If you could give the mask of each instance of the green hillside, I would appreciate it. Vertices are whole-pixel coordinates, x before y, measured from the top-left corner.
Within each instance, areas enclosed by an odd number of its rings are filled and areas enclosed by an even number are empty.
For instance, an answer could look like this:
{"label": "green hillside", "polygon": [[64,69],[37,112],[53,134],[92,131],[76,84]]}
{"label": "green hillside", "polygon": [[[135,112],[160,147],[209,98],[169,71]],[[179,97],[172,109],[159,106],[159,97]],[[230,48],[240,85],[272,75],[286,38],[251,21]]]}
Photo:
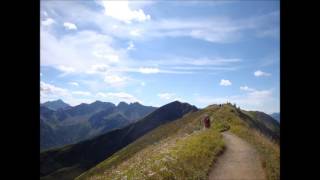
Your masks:
{"label": "green hillside", "polygon": [[104,134],[78,143],[65,146],[64,147],[47,150],[40,153],[40,178],[50,180],[73,179],[82,173],[98,164],[118,151],[133,142],[147,133],[163,124],[173,121],[182,117],[189,112],[193,112],[198,110],[195,106],[185,103],[174,101],[159,108],[144,118],[123,128],[114,130]]}
{"label": "green hillside", "polygon": [[[272,118],[260,112],[243,111],[230,104],[225,104],[221,106],[217,105],[212,105],[199,111],[186,114],[183,118],[174,121],[161,126],[151,131],[105,160],[76,178],[79,179],[206,179],[208,172],[214,161],[223,150],[224,144],[222,137],[219,132],[228,130],[249,142],[256,148],[260,155],[262,161],[262,165],[265,170],[269,180],[274,180],[279,179],[280,161],[279,143],[280,133],[278,124],[273,123]],[[204,129],[201,121],[207,113],[210,117],[212,124],[211,129]]]}

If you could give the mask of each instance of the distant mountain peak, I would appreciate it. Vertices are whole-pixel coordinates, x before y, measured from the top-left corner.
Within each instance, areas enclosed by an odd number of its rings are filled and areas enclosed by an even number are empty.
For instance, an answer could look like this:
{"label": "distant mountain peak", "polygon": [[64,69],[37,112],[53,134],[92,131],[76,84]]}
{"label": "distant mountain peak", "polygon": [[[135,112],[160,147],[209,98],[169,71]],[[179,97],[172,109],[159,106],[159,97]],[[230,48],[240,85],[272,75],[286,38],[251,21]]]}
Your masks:
{"label": "distant mountain peak", "polygon": [[104,103],[102,101],[98,100],[97,100],[92,103]]}
{"label": "distant mountain peak", "polygon": [[54,102],[62,103],[66,103],[61,99],[56,99],[58,100],[54,100],[45,102],[46,103],[56,103]]}
{"label": "distant mountain peak", "polygon": [[44,106],[50,109],[55,110],[56,110],[60,109],[69,107],[71,106],[63,101],[64,100],[59,99],[58,100],[48,101],[42,104]]}
{"label": "distant mountain peak", "polygon": [[177,104],[181,104],[183,103],[177,100],[174,101],[169,104],[173,103],[175,104],[179,103]]}
{"label": "distant mountain peak", "polygon": [[142,105],[138,102],[134,102],[132,103],[129,104],[138,105]]}
{"label": "distant mountain peak", "polygon": [[189,106],[193,108],[198,109],[197,107],[188,103],[181,102],[177,100],[175,101],[174,101],[163,106],[163,107],[172,106]]}
{"label": "distant mountain peak", "polygon": [[132,106],[130,105],[132,104],[129,104],[125,102],[122,101],[118,103],[117,107],[122,109],[126,109]]}
{"label": "distant mountain peak", "polygon": [[91,103],[91,105],[97,105],[110,104],[115,105],[113,103],[109,102],[105,102],[98,100],[94,101],[96,102]]}
{"label": "distant mountain peak", "polygon": [[118,103],[118,106],[124,106],[125,104],[125,106],[129,105],[129,104],[123,101],[122,101]]}

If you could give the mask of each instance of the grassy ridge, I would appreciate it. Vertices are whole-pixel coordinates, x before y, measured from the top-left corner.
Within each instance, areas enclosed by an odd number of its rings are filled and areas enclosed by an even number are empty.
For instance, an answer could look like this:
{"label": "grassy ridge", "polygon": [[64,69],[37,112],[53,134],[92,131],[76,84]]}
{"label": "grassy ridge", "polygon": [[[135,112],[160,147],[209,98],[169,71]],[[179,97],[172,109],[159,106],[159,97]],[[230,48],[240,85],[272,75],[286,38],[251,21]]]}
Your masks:
{"label": "grassy ridge", "polygon": [[160,179],[206,179],[208,171],[212,162],[216,156],[223,148],[223,142],[219,133],[211,130],[205,130],[192,133],[183,137],[175,138],[171,138],[168,140],[163,141],[156,145],[149,146],[138,153],[132,158],[128,160],[116,167],[104,172],[103,174],[95,175],[89,179],[110,179],[114,180],[119,179]]}
{"label": "grassy ridge", "polygon": [[[257,150],[260,156],[262,163],[262,165],[265,170],[268,180],[276,180],[280,179],[280,157],[279,140],[274,141],[269,138],[250,126],[250,125],[247,121],[239,117],[247,118],[239,114],[243,113],[251,116],[253,121],[259,121],[255,119],[255,112],[250,112],[241,110],[241,112],[232,106],[228,105],[225,105],[224,108],[208,108],[212,110],[211,111],[212,118],[215,119],[216,127],[221,127],[225,129],[230,129],[231,132],[253,145]],[[274,127],[273,131],[278,134],[279,129]]]}
{"label": "grassy ridge", "polygon": [[[187,114],[183,118],[161,126],[145,135],[113,155],[93,168],[79,176],[77,179],[174,179],[207,179],[207,175],[210,167],[219,153],[223,151],[224,144],[221,136],[219,132],[229,130],[250,143],[255,147],[260,155],[265,171],[269,180],[276,180],[280,179],[279,169],[280,171],[280,152],[278,143],[270,140],[269,132],[279,133],[261,123],[252,116],[249,111],[244,111],[236,108],[230,104],[226,104],[222,106],[213,105],[199,111]],[[204,130],[201,120],[205,114],[209,114],[212,124],[210,129]],[[254,127],[258,123],[259,127]]]}
{"label": "grassy ridge", "polygon": [[209,168],[218,153],[223,150],[223,142],[221,136],[216,128],[212,128],[207,130],[203,130],[200,120],[205,112],[205,109],[197,112],[191,113],[180,119],[160,127],[144,136],[96,166],[80,176],[76,179],[120,179],[126,177],[129,179],[206,179]]}

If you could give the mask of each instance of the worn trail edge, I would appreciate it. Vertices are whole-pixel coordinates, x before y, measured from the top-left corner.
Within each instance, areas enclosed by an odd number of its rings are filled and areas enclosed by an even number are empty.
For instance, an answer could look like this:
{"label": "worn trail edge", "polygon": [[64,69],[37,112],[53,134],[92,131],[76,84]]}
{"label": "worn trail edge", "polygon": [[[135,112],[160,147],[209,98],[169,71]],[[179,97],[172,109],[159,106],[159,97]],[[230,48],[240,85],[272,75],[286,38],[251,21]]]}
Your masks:
{"label": "worn trail edge", "polygon": [[223,132],[222,134],[224,139],[226,148],[224,153],[218,158],[216,162],[213,166],[209,175],[209,180],[266,180],[266,177],[260,161],[259,156],[255,149],[250,144],[233,134],[229,132]]}

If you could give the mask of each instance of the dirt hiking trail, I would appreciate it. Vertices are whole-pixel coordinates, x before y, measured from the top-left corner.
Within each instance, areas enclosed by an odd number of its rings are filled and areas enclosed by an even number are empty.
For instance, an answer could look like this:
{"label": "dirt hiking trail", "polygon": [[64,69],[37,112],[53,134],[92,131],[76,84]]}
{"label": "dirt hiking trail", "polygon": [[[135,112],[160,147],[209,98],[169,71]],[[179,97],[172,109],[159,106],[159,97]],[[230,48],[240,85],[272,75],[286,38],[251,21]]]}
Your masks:
{"label": "dirt hiking trail", "polygon": [[230,132],[223,132],[222,134],[224,139],[226,148],[222,155],[218,157],[209,174],[209,180],[266,180],[265,174],[260,161],[258,154],[254,148],[248,143]]}

